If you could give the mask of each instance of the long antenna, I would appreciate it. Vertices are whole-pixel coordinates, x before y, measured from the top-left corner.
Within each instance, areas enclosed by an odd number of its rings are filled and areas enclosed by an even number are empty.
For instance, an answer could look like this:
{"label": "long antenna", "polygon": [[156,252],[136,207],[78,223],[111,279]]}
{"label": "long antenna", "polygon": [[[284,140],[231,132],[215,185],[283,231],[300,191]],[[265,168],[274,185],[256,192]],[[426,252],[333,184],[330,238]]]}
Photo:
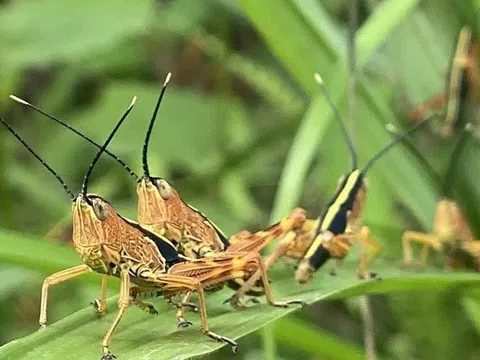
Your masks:
{"label": "long antenna", "polygon": [[101,155],[104,151],[113,138],[115,134],[120,127],[131,111],[136,101],[136,96],[134,96],[131,103],[126,111],[117,123],[116,125],[99,150],[95,156],[86,173],[83,181],[82,186],[81,192],[83,197],[86,197],[87,193],[88,181],[95,165],[98,161]]}
{"label": "long antenna", "polygon": [[69,196],[71,200],[75,199],[75,195],[60,176],[32,149],[20,136],[4,119],[0,117],[0,120],[6,127],[24,146],[50,173],[54,175],[57,180],[58,180]]}
{"label": "long antenna", "polygon": [[365,175],[368,171],[376,161],[392,148],[406,137],[418,129],[418,128],[437,115],[438,114],[434,113],[422,121],[416,124],[406,131],[397,135],[391,143],[386,146],[370,159],[362,171]]}
{"label": "long antenna", "polygon": [[327,89],[324,84],[323,80],[319,74],[315,73],[314,75],[315,79],[320,86],[323,93],[330,107],[334,114],[337,121],[340,125],[343,134],[347,143],[351,157],[352,163],[352,170],[357,169],[358,165],[358,159],[356,151],[351,137],[347,129],[345,124],[342,119],[331,98]]}
{"label": "long antenna", "polygon": [[147,157],[148,153],[148,147],[151,135],[158,111],[167,86],[169,82],[171,77],[171,73],[169,72],[166,77],[160,94],[155,107],[145,138],[142,155],[142,160],[144,175],[149,178],[150,176]]}
{"label": "long antenna", "polygon": [[458,140],[453,150],[449,161],[449,165],[442,184],[442,195],[447,196],[452,196],[451,186],[453,175],[454,175],[457,163],[456,159],[459,157],[465,146],[467,138],[466,135],[471,131],[472,127],[472,123],[467,123]]}
{"label": "long antenna", "polygon": [[[82,133],[66,123],[66,122],[42,110],[22,99],[14,95],[10,95],[10,98],[17,102],[27,106],[33,109],[43,115],[53,120],[81,137],[91,144],[97,147],[97,148],[101,148],[101,145],[100,145]],[[139,181],[139,176],[122,160],[110,151],[105,148],[104,152],[114,159],[123,166],[123,167],[135,180]]]}

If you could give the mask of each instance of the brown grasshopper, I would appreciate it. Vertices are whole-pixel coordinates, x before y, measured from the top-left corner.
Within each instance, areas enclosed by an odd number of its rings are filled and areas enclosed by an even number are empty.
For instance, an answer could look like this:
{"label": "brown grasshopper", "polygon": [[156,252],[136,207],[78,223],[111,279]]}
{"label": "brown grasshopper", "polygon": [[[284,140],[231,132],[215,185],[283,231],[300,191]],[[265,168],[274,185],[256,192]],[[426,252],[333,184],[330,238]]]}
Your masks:
{"label": "brown grasshopper", "polygon": [[[269,242],[304,221],[305,214],[296,210],[277,223],[266,229],[253,234],[247,231],[242,231],[228,238],[215,223],[210,220],[201,212],[182,200],[175,188],[162,178],[151,176],[148,164],[148,147],[155,120],[171,74],[169,73],[166,78],[158,99],[146,134],[142,155],[144,174],[141,178],[124,162],[115,155],[107,150],[105,152],[120,163],[137,182],[138,206],[137,218],[141,225],[156,233],[164,236],[174,243],[179,253],[193,259],[209,256],[224,251],[228,253],[249,251],[258,252]],[[72,131],[97,147],[101,146],[63,121],[53,116],[17,97],[11,95],[12,99],[30,107]],[[244,283],[244,279],[234,279],[227,284],[236,290]],[[250,289],[249,295],[263,295],[263,287],[255,286]],[[190,323],[183,318],[181,305],[177,317],[180,326],[186,326]],[[152,305],[143,303],[138,299],[137,304],[153,313],[157,312]],[[244,307],[235,296],[230,303],[238,309]],[[194,307],[188,301],[191,294],[187,293],[181,303]],[[94,303],[99,304],[99,300]]]}
{"label": "brown grasshopper", "polygon": [[[56,177],[72,200],[73,228],[73,245],[84,264],[55,274],[46,279],[42,288],[42,300],[40,322],[42,326],[46,325],[46,306],[49,286],[59,283],[91,271],[106,275],[119,277],[121,281],[118,304],[119,311],[114,322],[106,334],[102,343],[102,359],[112,359],[116,357],[108,350],[114,332],[130,303],[142,291],[160,290],[167,297],[194,291],[198,294],[202,328],[205,335],[220,342],[228,344],[236,351],[237,345],[233,340],[213,333],[208,328],[204,290],[235,278],[244,278],[260,269],[267,299],[271,306],[287,307],[289,302],[276,302],[272,300],[270,287],[261,257],[256,253],[240,253],[221,254],[205,259],[199,259],[189,262],[183,262],[173,244],[165,237],[157,235],[133,221],[123,217],[115,211],[112,205],[97,195],[87,193],[88,181],[96,163],[133,106],[133,102],[116,126],[96,155],[85,175],[80,194],[75,196],[58,174],[42,160],[4,120],[0,119],[12,134]],[[131,288],[132,282],[141,288]]]}
{"label": "brown grasshopper", "polygon": [[[411,246],[413,242],[418,243],[423,245],[420,263],[424,267],[428,261],[429,249],[440,251],[448,249],[453,250],[455,253],[462,252],[466,253],[470,258],[474,260],[474,266],[477,271],[480,271],[480,240],[475,239],[473,232],[470,228],[457,202],[452,199],[452,191],[448,191],[452,176],[455,172],[455,165],[462,151],[466,141],[466,135],[472,129],[468,124],[460,136],[454,148],[449,162],[449,166],[442,187],[444,198],[439,201],[436,208],[432,233],[427,233],[411,231],[407,231],[402,235],[403,253],[403,259],[405,264],[410,264],[414,261]],[[449,266],[453,265],[453,259],[449,258],[447,264]]]}
{"label": "brown grasshopper", "polygon": [[[368,266],[380,253],[381,247],[372,236],[368,227],[361,225],[360,219],[366,198],[367,188],[365,175],[375,162],[394,146],[415,130],[427,120],[415,125],[405,132],[399,135],[391,142],[370,159],[362,170],[358,169],[357,155],[349,134],[324,85],[320,76],[315,73],[315,78],[320,85],[323,93],[333,112],[337,121],[340,125],[350,151],[352,162],[352,170],[340,179],[335,194],[317,220],[304,222],[299,229],[290,231],[280,240],[272,254],[264,261],[267,268],[276,258],[287,255],[296,257],[300,259],[295,275],[296,280],[300,283],[305,283],[311,279],[314,272],[324,265],[327,260],[331,258],[341,261],[349,252],[354,241],[358,240],[361,245],[361,254],[360,263],[356,271],[360,278],[373,277],[377,276],[366,272]],[[242,296],[260,275],[257,273],[248,280],[242,288],[237,291],[236,296]],[[367,254],[370,248],[372,254]]]}
{"label": "brown grasshopper", "polygon": [[[431,110],[442,107],[446,104],[445,117],[442,132],[443,137],[451,138],[454,131],[455,124],[459,122],[459,118],[463,117],[462,113],[467,109],[467,103],[471,103],[474,107],[478,107],[480,99],[480,69],[478,55],[478,43],[472,40],[472,30],[467,26],[463,26],[459,34],[454,54],[451,61],[449,73],[447,79],[446,90],[433,96],[424,103],[416,107],[409,116],[413,121],[417,122],[425,118],[425,114]],[[479,116],[478,111],[474,109],[475,117]],[[474,127],[478,128],[478,124]]]}

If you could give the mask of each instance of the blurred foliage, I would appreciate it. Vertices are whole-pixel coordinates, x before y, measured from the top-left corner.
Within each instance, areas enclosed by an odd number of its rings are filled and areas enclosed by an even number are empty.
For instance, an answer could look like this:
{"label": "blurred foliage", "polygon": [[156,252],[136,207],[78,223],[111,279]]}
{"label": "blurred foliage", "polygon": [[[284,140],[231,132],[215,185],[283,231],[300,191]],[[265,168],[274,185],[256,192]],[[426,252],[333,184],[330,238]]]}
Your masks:
{"label": "blurred foliage", "polygon": [[[145,128],[167,71],[173,74],[151,145],[151,166],[154,172],[170,180],[190,203],[201,209],[229,234],[244,228],[259,229],[299,204],[315,216],[328,201],[339,176],[348,169],[348,154],[340,132],[311,75],[320,71],[341,113],[347,119],[347,2],[338,0],[210,0],[195,2],[188,0],[84,1],[78,6],[56,0],[2,0],[0,4],[0,112],[75,190],[96,150],[58,125],[7,98],[10,93],[17,95],[64,119],[99,142],[103,139],[134,94],[138,96],[136,108],[110,147],[140,173],[140,154]],[[444,0],[363,0],[360,4],[360,25],[357,33],[358,83],[355,135],[361,165],[393,137],[384,128],[387,122],[402,128],[409,126],[406,114],[416,105],[442,90],[459,29],[466,23],[480,38],[480,1],[472,0],[455,2]],[[78,262],[67,244],[70,230],[69,203],[55,181],[6,131],[2,131],[0,161],[0,227],[23,235],[0,235],[2,290],[0,294],[1,344],[36,330],[41,280],[49,272]],[[388,359],[480,359],[478,347],[479,309],[478,293],[453,287],[438,293],[424,292],[372,297],[372,304],[378,352]],[[404,229],[431,229],[435,204],[440,199],[439,185],[454,143],[439,139],[430,128],[411,136],[411,142],[433,167],[434,174],[407,146],[397,146],[369,172],[369,194],[364,219],[384,246],[383,256],[393,262],[401,259],[401,234]],[[357,300],[335,301],[318,305],[278,322],[272,333],[278,345],[278,359],[308,354],[325,359],[344,359],[346,354],[327,351],[313,354],[309,351],[314,345],[345,341],[353,352],[363,344],[361,321]],[[480,234],[479,203],[480,151],[477,141],[469,141],[458,165],[454,182],[455,194],[476,234]],[[104,157],[92,180],[93,190],[109,198],[122,213],[133,218],[136,210],[134,183],[117,164]],[[54,288],[51,306],[52,321],[86,306],[98,289],[91,276]],[[254,335],[244,340],[241,357],[261,358],[262,339]],[[305,333],[300,344],[294,340],[298,333]],[[213,356],[228,356],[229,348]]]}

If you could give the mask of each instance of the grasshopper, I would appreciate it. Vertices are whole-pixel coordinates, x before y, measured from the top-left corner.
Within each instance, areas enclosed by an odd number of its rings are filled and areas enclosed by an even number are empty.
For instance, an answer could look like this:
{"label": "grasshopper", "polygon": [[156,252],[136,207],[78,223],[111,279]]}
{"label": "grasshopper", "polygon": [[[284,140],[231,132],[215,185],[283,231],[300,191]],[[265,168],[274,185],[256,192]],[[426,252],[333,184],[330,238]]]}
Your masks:
{"label": "grasshopper", "polygon": [[[148,148],[154,124],[171,75],[168,73],[157,101],[146,135],[143,147],[142,156],[143,175],[141,178],[123,161],[107,150],[104,151],[121,164],[124,168],[137,182],[138,205],[137,218],[140,224],[151,231],[166,237],[176,246],[179,253],[189,258],[194,259],[213,255],[223,251],[227,253],[246,252],[258,252],[271,240],[287,232],[292,228],[304,221],[304,214],[300,211],[294,211],[288,216],[265,230],[259,231],[253,234],[247,231],[242,231],[228,238],[217,225],[201,212],[181,199],[177,190],[163,178],[151,176],[148,163]],[[11,94],[12,99],[30,107],[40,113],[55,121],[80,136],[93,145],[100,148],[101,146],[63,121],[49,114],[27,102]],[[230,287],[237,289],[244,283],[244,279],[235,279],[227,283]],[[263,287],[257,286],[252,286],[248,293],[254,295],[263,295]],[[153,313],[157,312],[152,305],[143,303],[138,299],[137,304]],[[185,321],[180,310],[177,317],[179,326],[185,326],[191,323]],[[237,308],[244,308],[237,297],[232,297],[231,305]],[[187,293],[180,304],[186,304],[194,308],[188,301],[191,294]],[[99,300],[93,303],[98,304]]]}
{"label": "grasshopper", "polygon": [[[300,283],[308,282],[316,271],[325,264],[328,259],[333,258],[340,262],[349,252],[354,241],[358,240],[361,244],[361,257],[357,272],[359,278],[373,277],[377,276],[366,272],[367,267],[379,254],[382,246],[371,236],[368,226],[362,226],[360,220],[363,210],[367,192],[366,174],[378,159],[422,124],[429,119],[424,120],[398,136],[369,160],[363,169],[359,171],[356,151],[350,136],[343,121],[333,103],[320,75],[315,74],[316,79],[340,126],[350,152],[352,164],[352,170],[341,178],[338,183],[336,193],[316,221],[306,221],[300,227],[289,232],[280,240],[273,252],[265,262],[267,268],[277,258],[281,256],[296,257],[299,261],[295,275],[296,280]],[[242,288],[237,291],[236,296],[242,296],[260,274],[256,273],[248,280]],[[372,254],[367,254],[370,249]]]}
{"label": "grasshopper", "polygon": [[[441,107],[446,104],[445,115],[442,131],[442,136],[446,138],[451,138],[454,131],[455,124],[463,117],[463,113],[467,107],[467,103],[471,103],[474,107],[478,106],[480,99],[480,68],[478,58],[478,43],[472,40],[472,30],[467,26],[463,26],[459,34],[455,50],[451,60],[450,69],[447,79],[446,90],[433,96],[424,103],[416,107],[409,116],[413,121],[417,122],[424,118],[426,113],[433,109]],[[478,110],[474,109],[474,117],[479,118]]]}
{"label": "grasshopper", "polygon": [[[202,330],[205,335],[217,341],[231,345],[233,350],[237,351],[237,344],[232,340],[210,331],[208,327],[205,296],[204,290],[218,285],[235,278],[243,278],[260,270],[268,303],[277,307],[287,307],[290,302],[276,302],[272,299],[270,287],[262,259],[258,253],[240,252],[225,254],[217,254],[213,257],[197,259],[189,262],[183,262],[174,245],[166,238],[150,231],[139,224],[118,214],[110,203],[96,195],[88,193],[88,181],[98,160],[118,129],[133,107],[133,103],[117,124],[94,158],[85,175],[80,194],[75,196],[58,174],[29,147],[26,143],[4,120],[0,119],[8,129],[60,182],[72,201],[73,227],[73,245],[85,264],[53,274],[45,280],[42,289],[42,299],[40,321],[41,326],[45,327],[46,323],[48,287],[92,271],[105,275],[119,277],[121,281],[118,304],[119,310],[114,322],[104,337],[102,344],[102,359],[112,359],[116,357],[108,350],[114,332],[132,300],[136,298],[139,293],[149,291],[158,291],[168,297],[187,292],[196,292],[198,296]],[[137,284],[139,288],[131,288],[131,283]]]}
{"label": "grasshopper", "polygon": [[[452,152],[447,172],[445,176],[442,188],[444,196],[438,203],[436,207],[432,234],[412,231],[407,231],[402,235],[403,253],[403,259],[405,264],[410,264],[414,261],[411,246],[412,241],[423,245],[420,263],[424,267],[428,261],[429,249],[440,251],[447,249],[454,250],[454,252],[464,252],[475,262],[474,267],[480,272],[480,240],[476,240],[474,235],[465,218],[459,205],[452,198],[452,192],[448,189],[452,176],[455,172],[455,165],[465,145],[467,133],[472,129],[468,123],[459,138]],[[451,258],[446,265],[453,265]]]}
{"label": "grasshopper", "polygon": [[[342,260],[348,253],[353,242],[357,239],[361,244],[361,254],[360,261],[357,271],[358,278],[375,277],[376,274],[366,272],[367,266],[380,254],[381,246],[372,236],[368,227],[361,225],[361,218],[367,193],[366,175],[373,165],[392,148],[420,126],[433,117],[433,115],[400,134],[391,142],[382,149],[369,160],[362,170],[358,169],[357,155],[351,138],[338,112],[335,107],[325,86],[320,76],[316,74],[316,79],[319,84],[326,99],[335,115],[336,120],[340,125],[351,155],[352,170],[340,179],[336,192],[318,219],[314,232],[314,240],[299,262],[295,277],[298,282],[304,283],[310,280],[313,274],[317,270],[330,258]],[[372,251],[368,255],[368,249]]]}

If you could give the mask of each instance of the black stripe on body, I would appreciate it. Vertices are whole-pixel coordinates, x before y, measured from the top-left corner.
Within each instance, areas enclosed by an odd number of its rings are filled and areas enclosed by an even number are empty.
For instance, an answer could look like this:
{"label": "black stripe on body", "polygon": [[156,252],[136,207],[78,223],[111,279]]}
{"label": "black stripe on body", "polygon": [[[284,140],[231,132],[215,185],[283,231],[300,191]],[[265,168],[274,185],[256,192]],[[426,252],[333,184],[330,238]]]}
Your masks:
{"label": "black stripe on body", "polygon": [[[336,235],[344,233],[347,225],[347,212],[352,210],[355,199],[363,181],[363,174],[360,173],[353,186],[348,189],[345,188],[350,175],[345,178],[334,197],[329,203],[327,208],[322,214],[320,223],[316,231],[316,236],[322,232],[329,231],[333,234]],[[331,219],[326,216],[331,209],[338,202],[338,198],[346,191],[348,191],[348,195],[346,196],[345,200],[340,203],[338,209]]]}
{"label": "black stripe on body", "polygon": [[326,261],[331,257],[329,251],[321,245],[320,245],[318,249],[315,252],[312,257],[309,258],[309,264],[316,270],[323,266]]}
{"label": "black stripe on body", "polygon": [[119,215],[120,218],[125,222],[140,231],[144,235],[154,242],[161,256],[165,259],[167,268],[179,262],[184,261],[180,258],[176,249],[173,245],[169,240],[158,235],[144,228],[139,224],[123,217]]}

